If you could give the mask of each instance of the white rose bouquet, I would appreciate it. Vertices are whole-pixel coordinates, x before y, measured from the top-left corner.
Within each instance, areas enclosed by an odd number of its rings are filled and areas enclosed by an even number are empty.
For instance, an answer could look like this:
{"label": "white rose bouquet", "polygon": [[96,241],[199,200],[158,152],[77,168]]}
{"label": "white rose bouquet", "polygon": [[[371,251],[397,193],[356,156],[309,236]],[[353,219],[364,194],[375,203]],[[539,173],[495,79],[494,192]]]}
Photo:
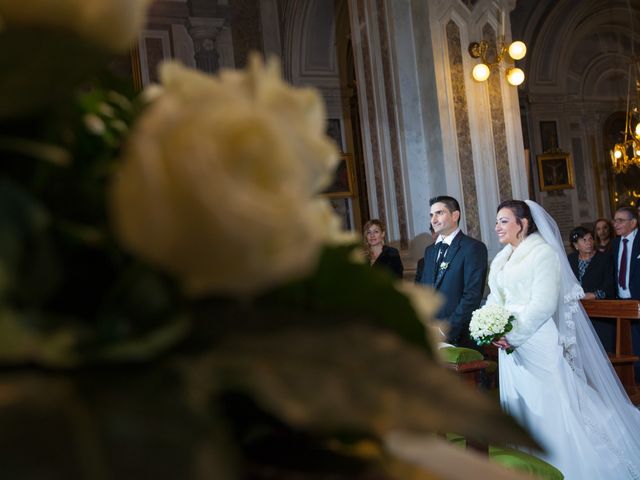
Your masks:
{"label": "white rose bouquet", "polygon": [[[512,330],[512,325],[515,318],[513,314],[500,305],[490,304],[492,305],[486,305],[479,309],[473,312],[471,321],[469,327],[471,337],[475,340],[478,345],[486,345],[501,338],[507,333]],[[506,350],[508,354],[513,352],[513,347]]]}

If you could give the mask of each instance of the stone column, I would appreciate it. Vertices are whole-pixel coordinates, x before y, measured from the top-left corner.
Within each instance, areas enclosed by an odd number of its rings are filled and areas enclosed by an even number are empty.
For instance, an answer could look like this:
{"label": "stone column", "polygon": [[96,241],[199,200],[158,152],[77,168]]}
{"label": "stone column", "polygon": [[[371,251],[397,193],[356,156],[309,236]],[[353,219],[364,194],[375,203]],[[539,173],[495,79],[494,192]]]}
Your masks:
{"label": "stone column", "polygon": [[507,20],[506,35],[509,39],[508,12],[515,6],[513,0],[480,0],[469,2],[456,0],[349,0],[352,38],[371,215],[386,220],[389,239],[399,241],[409,262],[415,261],[429,240],[429,197],[446,193],[459,199],[463,209],[462,229],[485,242],[493,255],[500,249],[494,234],[495,209],[500,200],[507,198],[528,198],[517,89],[507,84],[503,69],[488,82],[480,85],[472,80],[471,71],[476,62],[467,52],[469,43],[485,38],[495,45],[502,9]]}
{"label": "stone column", "polygon": [[194,45],[196,67],[200,70],[209,73],[215,73],[219,67],[219,54],[217,46],[217,38],[224,26],[226,20],[219,18],[206,18],[190,17],[188,30]]}
{"label": "stone column", "polygon": [[411,2],[394,0],[349,0],[352,43],[358,90],[358,99],[370,210],[370,216],[381,218],[386,224],[388,238],[402,248],[409,270],[421,254],[428,239],[429,215],[428,199],[435,186],[444,179],[443,161],[438,117],[431,114],[436,108],[433,75],[433,59],[424,27],[416,28],[412,22],[427,23],[426,1],[416,2],[416,8],[412,9]]}

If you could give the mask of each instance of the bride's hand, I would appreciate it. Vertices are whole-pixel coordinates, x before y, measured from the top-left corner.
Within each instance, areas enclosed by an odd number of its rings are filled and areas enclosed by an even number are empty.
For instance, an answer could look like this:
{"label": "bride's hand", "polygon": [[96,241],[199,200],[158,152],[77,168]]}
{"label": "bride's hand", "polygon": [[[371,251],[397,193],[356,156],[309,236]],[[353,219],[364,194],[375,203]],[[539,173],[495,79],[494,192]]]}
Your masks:
{"label": "bride's hand", "polygon": [[505,349],[511,348],[511,346],[508,342],[504,336],[497,340],[492,342],[493,345],[497,347],[503,349],[507,350]]}

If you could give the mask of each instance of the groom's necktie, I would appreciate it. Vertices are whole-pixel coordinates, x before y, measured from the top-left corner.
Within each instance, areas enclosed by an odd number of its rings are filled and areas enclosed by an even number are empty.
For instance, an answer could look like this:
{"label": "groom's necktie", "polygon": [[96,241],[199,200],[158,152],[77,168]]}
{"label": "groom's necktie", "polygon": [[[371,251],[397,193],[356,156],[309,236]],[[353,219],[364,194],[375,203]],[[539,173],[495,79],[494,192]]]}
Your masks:
{"label": "groom's necktie", "polygon": [[438,251],[435,264],[435,271],[434,278],[437,277],[440,267],[446,255],[449,245],[443,241],[438,244]]}
{"label": "groom's necktie", "polygon": [[623,245],[622,253],[621,255],[619,271],[618,280],[619,285],[622,289],[626,289],[626,284],[627,262],[627,245],[628,239],[624,238],[626,239],[622,239]]}

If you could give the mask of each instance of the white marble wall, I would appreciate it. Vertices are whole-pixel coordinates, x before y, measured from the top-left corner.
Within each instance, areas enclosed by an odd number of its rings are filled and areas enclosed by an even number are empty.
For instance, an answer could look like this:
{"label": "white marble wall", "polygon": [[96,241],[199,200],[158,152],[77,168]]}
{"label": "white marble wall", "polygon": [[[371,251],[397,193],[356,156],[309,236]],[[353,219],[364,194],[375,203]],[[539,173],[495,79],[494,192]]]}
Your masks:
{"label": "white marble wall", "polygon": [[[526,172],[517,91],[501,76],[497,86],[498,111],[495,96],[491,97],[488,84],[476,84],[469,73],[475,62],[467,53],[468,42],[479,40],[486,25],[497,29],[499,8],[512,8],[514,2],[479,0],[472,9],[459,0],[390,0],[385,2],[374,0],[350,0],[353,42],[360,88],[359,92],[372,211],[381,213],[404,243],[407,265],[414,264],[428,240],[428,198],[440,194],[449,194],[459,199],[464,208],[462,226],[482,239],[494,254],[500,249],[493,232],[495,209],[500,200],[499,174],[505,176],[513,198],[528,198]],[[508,157],[497,159],[496,149]]]}
{"label": "white marble wall", "polygon": [[348,15],[356,83],[370,217],[379,217],[386,223],[389,242],[401,247],[408,270],[413,267],[429,241],[429,197],[447,193],[458,198],[464,207],[462,227],[487,243],[492,254],[499,249],[493,230],[496,206],[503,197],[527,198],[527,184],[517,92],[501,75],[492,85],[475,83],[469,74],[475,62],[466,52],[469,43],[498,28],[499,8],[513,8],[514,0],[479,0],[472,2],[457,0],[347,0],[340,2],[321,0],[260,0],[264,51],[282,56],[286,79],[297,85],[312,85],[320,89],[326,101],[329,116],[347,123],[344,86],[344,51],[340,51],[340,38],[333,38],[343,15]]}

